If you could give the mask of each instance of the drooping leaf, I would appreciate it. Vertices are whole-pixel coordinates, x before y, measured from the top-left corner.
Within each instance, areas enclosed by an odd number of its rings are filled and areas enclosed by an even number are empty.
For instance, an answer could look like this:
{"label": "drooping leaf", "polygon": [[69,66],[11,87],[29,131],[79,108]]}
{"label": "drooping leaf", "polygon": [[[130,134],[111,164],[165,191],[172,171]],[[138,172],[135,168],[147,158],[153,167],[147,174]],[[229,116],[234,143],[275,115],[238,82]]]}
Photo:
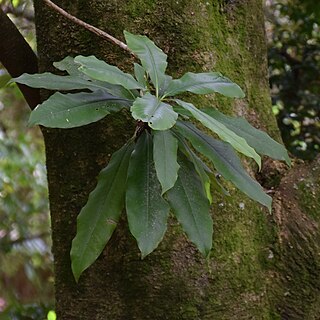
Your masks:
{"label": "drooping leaf", "polygon": [[161,101],[154,96],[148,93],[142,97],[135,100],[131,108],[132,115],[134,119],[143,121],[148,123],[151,128],[155,130],[166,130],[172,127],[175,123],[177,119],[178,115],[175,111],[174,113],[172,106]]}
{"label": "drooping leaf", "polygon": [[165,200],[161,197],[161,187],[157,177],[153,162],[153,145],[151,135],[146,131],[139,137],[134,151],[131,156],[128,173],[128,178],[126,196],[126,210],[128,218],[129,226],[131,232],[136,239],[143,258],[153,251],[158,245],[164,236],[167,226],[167,220],[169,213],[169,206]]}
{"label": "drooping leaf", "polygon": [[244,138],[250,146],[251,146],[260,154],[266,155],[274,159],[284,160],[290,167],[291,161],[286,150],[284,146],[274,140],[266,133],[253,127],[246,119],[239,117],[236,118],[225,115],[217,110],[210,108],[203,110],[203,111],[218,121],[224,124],[228,128],[234,132],[238,135]]}
{"label": "drooping leaf", "polygon": [[35,108],[30,115],[29,126],[32,126],[38,124],[48,127],[59,128],[69,128],[81,126],[100,120],[111,112],[115,112],[120,110],[125,106],[130,106],[130,101],[116,98],[103,91],[96,91],[92,93],[83,93],[67,94],[55,93],[47,100]]}
{"label": "drooping leaf", "polygon": [[174,187],[167,192],[167,197],[171,207],[180,224],[181,224],[188,237],[197,247],[203,255],[207,256],[210,252],[212,245],[213,224],[209,212],[209,202],[204,192],[199,178],[192,164],[185,156],[179,157],[180,169],[178,174],[178,178]]}
{"label": "drooping leaf", "polygon": [[120,85],[129,90],[132,89],[143,89],[142,85],[135,80],[131,74],[125,73],[118,68],[114,66],[110,65],[103,61],[98,59],[94,56],[87,56],[89,57],[81,56],[77,56],[74,60],[75,62],[80,64],[79,70],[90,77],[94,79],[106,82],[111,84]]}
{"label": "drooping leaf", "polygon": [[147,87],[146,74],[146,72],[144,68],[140,65],[136,63],[134,63],[134,72],[136,80],[145,88]]}
{"label": "drooping leaf", "polygon": [[88,89],[94,91],[100,89],[105,89],[98,84],[76,76],[61,76],[50,73],[34,74],[26,74],[26,73],[16,78],[12,79],[12,81],[32,87],[37,88],[45,88],[51,90],[65,90],[63,91],[73,90]]}
{"label": "drooping leaf", "polygon": [[221,74],[217,72],[203,73],[194,73],[188,72],[179,79],[172,80],[169,85],[164,95],[166,96],[174,96],[180,93],[186,92],[186,91],[198,94],[207,94],[216,92],[228,97],[237,98],[243,98],[245,95],[241,88],[230,80]]}
{"label": "drooping leaf", "polygon": [[202,161],[189,147],[184,138],[177,132],[175,132],[175,133],[179,140],[179,150],[192,162],[199,177],[201,181],[203,187],[203,191],[204,191],[211,205],[212,201],[212,197],[210,188],[211,184],[211,181],[209,175],[208,175],[211,171]]}
{"label": "drooping leaf", "polygon": [[196,150],[203,154],[212,161],[217,171],[226,179],[231,181],[238,189],[246,194],[254,200],[266,206],[270,211],[272,199],[263,190],[259,183],[250,177],[243,167],[240,160],[229,144],[215,139],[205,134],[189,123],[177,121],[176,127],[180,133],[188,139]]}
{"label": "drooping leaf", "polygon": [[116,227],[124,206],[127,172],[130,157],[134,147],[132,140],[112,155],[111,159],[107,167],[100,172],[96,188],[90,193],[87,204],[82,209],[77,219],[77,233],[72,242],[71,255],[72,271],[77,282],[82,272],[90,266],[98,257],[111,237],[113,232]]}
{"label": "drooping leaf", "polygon": [[259,166],[259,170],[261,167],[261,159],[259,155],[255,151],[252,147],[249,146],[245,139],[239,136],[229,129],[222,123],[216,120],[205,113],[198,109],[190,103],[187,103],[183,101],[176,99],[175,101],[181,106],[191,113],[193,116],[205,126],[214,132],[223,140],[231,144],[233,148],[247,156],[252,158],[256,161]]}
{"label": "drooping leaf", "polygon": [[156,171],[158,179],[162,187],[162,194],[163,194],[174,186],[178,175],[179,165],[177,162],[177,157],[178,141],[172,134],[168,129],[164,131],[153,131],[153,155],[155,166]]}
{"label": "drooping leaf", "polygon": [[167,65],[167,55],[159,48],[149,39],[145,36],[137,35],[132,34],[124,30],[124,35],[129,49],[135,53],[141,61],[142,65],[149,75],[152,82],[155,87],[157,93],[160,91],[165,80],[165,72]]}

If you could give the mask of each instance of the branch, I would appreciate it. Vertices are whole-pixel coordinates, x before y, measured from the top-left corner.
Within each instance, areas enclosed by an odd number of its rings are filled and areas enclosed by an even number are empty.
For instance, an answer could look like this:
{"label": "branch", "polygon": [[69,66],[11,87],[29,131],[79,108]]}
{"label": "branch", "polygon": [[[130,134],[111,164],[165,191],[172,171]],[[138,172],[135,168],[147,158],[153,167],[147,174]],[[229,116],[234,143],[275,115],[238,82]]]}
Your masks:
{"label": "branch", "polygon": [[126,44],[117,39],[105,32],[81,20],[70,14],[55,4],[50,0],[43,0],[47,5],[68,19],[81,26],[93,33],[106,40],[107,40],[112,43],[115,44],[135,57],[136,55],[130,50]]}
{"label": "branch", "polygon": [[[23,37],[14,24],[0,8],[0,61],[7,70],[11,77],[17,77],[26,72],[27,73],[33,74],[38,72],[37,58],[35,54]],[[24,85],[18,84],[18,86],[31,109],[34,109],[40,102],[40,90],[38,89],[28,87]]]}

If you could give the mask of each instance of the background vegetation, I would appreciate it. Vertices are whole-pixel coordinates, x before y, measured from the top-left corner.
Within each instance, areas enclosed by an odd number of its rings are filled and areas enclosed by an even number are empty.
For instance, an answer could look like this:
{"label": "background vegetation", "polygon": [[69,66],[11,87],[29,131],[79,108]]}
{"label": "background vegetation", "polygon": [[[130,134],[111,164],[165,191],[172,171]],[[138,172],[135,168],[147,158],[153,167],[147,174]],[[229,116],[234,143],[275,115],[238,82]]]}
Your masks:
{"label": "background vegetation", "polygon": [[[45,319],[49,310],[53,307],[52,257],[50,253],[50,234],[43,146],[40,130],[25,128],[29,112],[18,89],[15,85],[4,86],[10,78],[0,64],[0,259],[1,263],[0,274],[0,319]],[[310,0],[301,1],[295,0],[268,0],[266,4],[266,27],[269,45],[270,82],[273,110],[276,115],[285,145],[294,156],[307,160],[315,158],[319,152],[320,142],[320,124],[319,119],[320,97],[320,27],[318,23],[320,16],[320,4]],[[31,45],[35,50],[35,36],[33,20],[32,0],[1,0],[0,7],[10,16]]]}

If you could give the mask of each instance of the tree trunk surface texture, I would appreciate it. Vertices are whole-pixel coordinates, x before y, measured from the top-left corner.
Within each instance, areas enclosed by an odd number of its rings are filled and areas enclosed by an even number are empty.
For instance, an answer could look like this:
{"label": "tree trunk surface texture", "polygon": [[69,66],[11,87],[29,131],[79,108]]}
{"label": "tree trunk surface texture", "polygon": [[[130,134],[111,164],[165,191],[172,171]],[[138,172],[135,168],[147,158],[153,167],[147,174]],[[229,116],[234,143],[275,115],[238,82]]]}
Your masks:
{"label": "tree trunk surface texture", "polygon": [[[43,129],[45,139],[52,227],[55,275],[56,309],[59,320],[88,319],[137,320],[148,319],[227,320],[234,319],[319,319],[319,277],[320,265],[318,224],[319,220],[319,162],[295,165],[290,172],[281,163],[267,160],[260,174],[250,161],[244,162],[251,175],[255,175],[275,199],[272,215],[229,185],[232,197],[226,198],[215,194],[212,209],[214,224],[213,250],[209,260],[204,259],[186,238],[177,222],[171,217],[165,238],[156,251],[141,260],[137,246],[127,227],[125,216],[99,259],[82,275],[77,285],[71,272],[69,251],[76,232],[76,217],[96,183],[98,173],[107,163],[111,156],[133,133],[135,124],[124,113],[106,117],[100,122],[76,129]],[[57,4],[75,16],[123,40],[123,30],[146,35],[168,54],[169,71],[175,78],[186,72],[219,71],[239,84],[246,91],[246,98],[241,100],[228,99],[220,96],[193,98],[198,106],[214,105],[225,113],[244,116],[257,127],[266,130],[276,139],[280,137],[271,111],[268,85],[262,0],[210,0],[206,1],[184,0],[112,0],[76,1],[56,0]],[[132,58],[126,53],[53,12],[41,0],[35,0],[38,47],[41,71],[53,71],[52,62],[60,60],[68,55],[94,55],[131,72]],[[42,92],[43,99],[49,92]]]}

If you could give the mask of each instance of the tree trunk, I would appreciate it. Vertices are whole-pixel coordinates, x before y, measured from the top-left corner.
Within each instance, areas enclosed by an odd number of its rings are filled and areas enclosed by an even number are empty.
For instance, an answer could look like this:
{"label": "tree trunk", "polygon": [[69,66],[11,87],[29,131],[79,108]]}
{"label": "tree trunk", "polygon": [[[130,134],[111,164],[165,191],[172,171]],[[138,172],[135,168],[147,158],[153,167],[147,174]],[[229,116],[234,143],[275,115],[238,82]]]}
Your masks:
{"label": "tree trunk", "polygon": [[[164,240],[155,252],[141,261],[136,243],[128,231],[125,216],[99,259],[82,276],[76,285],[71,272],[69,254],[72,240],[76,232],[76,217],[96,183],[97,174],[106,164],[112,153],[120,147],[133,132],[135,124],[124,114],[118,114],[82,128],[66,130],[43,130],[45,138],[55,265],[56,310],[59,320],[86,319],[220,319],[319,319],[319,233],[317,223],[319,219],[319,207],[308,209],[309,201],[315,202],[310,193],[303,192],[303,185],[315,188],[319,184],[314,173],[319,173],[319,166],[309,177],[307,167],[299,166],[288,175],[279,163],[268,161],[259,176],[260,181],[274,194],[274,208],[272,216],[230,186],[231,199],[215,195],[212,211],[214,222],[214,243],[210,259],[206,261],[186,238],[177,222],[172,218]],[[176,77],[187,71],[219,71],[239,84],[246,92],[247,98],[235,101],[218,96],[197,98],[196,105],[213,104],[226,113],[244,115],[256,126],[265,129],[275,138],[279,137],[275,121],[271,112],[268,88],[262,1],[254,0],[239,1],[219,0],[202,1],[188,0],[165,1],[117,0],[71,1],[59,0],[55,2],[74,15],[123,40],[122,30],[146,35],[157,43],[169,55],[169,72]],[[61,60],[67,55],[95,55],[130,71],[132,59],[124,52],[69,21],[46,7],[42,1],[35,0],[38,47],[41,71],[53,71],[52,62]],[[251,174],[257,173],[252,163],[246,162]],[[296,194],[305,195],[297,202]]]}

